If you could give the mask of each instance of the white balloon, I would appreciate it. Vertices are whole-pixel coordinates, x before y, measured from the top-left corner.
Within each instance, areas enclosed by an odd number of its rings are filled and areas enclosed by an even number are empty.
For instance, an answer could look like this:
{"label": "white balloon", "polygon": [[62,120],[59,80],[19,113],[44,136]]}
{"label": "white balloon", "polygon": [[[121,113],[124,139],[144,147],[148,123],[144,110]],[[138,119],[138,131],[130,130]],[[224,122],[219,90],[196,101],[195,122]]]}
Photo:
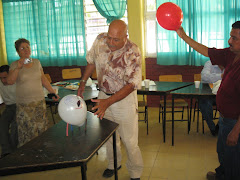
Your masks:
{"label": "white balloon", "polygon": [[85,101],[79,96],[71,94],[71,95],[64,96],[59,103],[58,108],[58,112],[60,116],[65,122],[70,124],[72,125],[81,126],[85,123],[87,114],[87,107]]}

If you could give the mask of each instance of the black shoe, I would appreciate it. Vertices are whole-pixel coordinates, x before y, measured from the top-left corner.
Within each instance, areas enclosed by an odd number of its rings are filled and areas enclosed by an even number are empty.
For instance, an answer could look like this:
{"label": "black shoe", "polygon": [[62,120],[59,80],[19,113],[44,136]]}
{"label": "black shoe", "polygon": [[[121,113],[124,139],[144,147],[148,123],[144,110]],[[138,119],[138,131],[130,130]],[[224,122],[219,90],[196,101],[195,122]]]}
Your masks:
{"label": "black shoe", "polygon": [[140,178],[131,178],[131,180],[140,180]]}
{"label": "black shoe", "polygon": [[6,156],[10,154],[11,153],[4,153],[6,154],[2,154],[0,158],[1,159]]}
{"label": "black shoe", "polygon": [[218,124],[215,126],[215,130],[210,130],[210,131],[213,136],[217,136],[218,134],[219,129],[219,125]]}
{"label": "black shoe", "polygon": [[[113,176],[114,174],[114,170],[108,169],[106,169],[103,174],[102,176],[106,178],[109,178]],[[122,167],[120,166],[116,169],[118,170]]]}
{"label": "black shoe", "polygon": [[215,130],[210,130],[210,131],[212,135],[212,136],[216,136],[216,134]]}
{"label": "black shoe", "polygon": [[207,180],[218,180],[217,176],[216,178],[216,173],[214,172],[209,171],[209,173],[208,171],[206,178],[207,176]]}

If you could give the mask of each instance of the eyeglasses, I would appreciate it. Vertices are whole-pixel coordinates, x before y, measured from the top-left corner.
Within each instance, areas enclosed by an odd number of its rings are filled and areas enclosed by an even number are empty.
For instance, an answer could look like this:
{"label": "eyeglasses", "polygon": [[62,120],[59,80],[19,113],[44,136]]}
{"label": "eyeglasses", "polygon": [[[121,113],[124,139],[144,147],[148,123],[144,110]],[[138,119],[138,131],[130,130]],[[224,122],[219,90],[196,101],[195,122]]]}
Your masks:
{"label": "eyeglasses", "polygon": [[26,49],[30,49],[30,47],[22,47],[18,49],[21,51],[22,51]]}

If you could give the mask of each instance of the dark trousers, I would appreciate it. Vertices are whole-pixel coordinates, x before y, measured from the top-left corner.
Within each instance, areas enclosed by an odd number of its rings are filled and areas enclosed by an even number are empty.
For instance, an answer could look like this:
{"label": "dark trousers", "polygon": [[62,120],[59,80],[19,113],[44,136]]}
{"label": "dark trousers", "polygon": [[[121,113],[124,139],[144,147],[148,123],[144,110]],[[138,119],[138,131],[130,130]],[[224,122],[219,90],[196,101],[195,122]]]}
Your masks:
{"label": "dark trousers", "polygon": [[0,142],[2,151],[1,152],[2,156],[4,154],[13,152],[17,147],[18,141],[17,129],[16,116],[16,104],[12,104],[14,105],[6,105],[5,109],[0,117]]}
{"label": "dark trousers", "polygon": [[205,119],[208,126],[211,131],[215,131],[215,123],[213,121],[213,105],[217,104],[216,103],[216,99],[214,98],[202,98],[204,99],[199,99],[199,108],[201,112],[204,119]]}
{"label": "dark trousers", "polygon": [[217,176],[219,180],[240,180],[240,139],[239,137],[237,145],[233,146],[228,146],[226,143],[229,132],[230,133],[237,121],[237,120],[226,118],[219,117],[219,131],[218,136],[217,149],[218,157],[220,165],[216,170]]}

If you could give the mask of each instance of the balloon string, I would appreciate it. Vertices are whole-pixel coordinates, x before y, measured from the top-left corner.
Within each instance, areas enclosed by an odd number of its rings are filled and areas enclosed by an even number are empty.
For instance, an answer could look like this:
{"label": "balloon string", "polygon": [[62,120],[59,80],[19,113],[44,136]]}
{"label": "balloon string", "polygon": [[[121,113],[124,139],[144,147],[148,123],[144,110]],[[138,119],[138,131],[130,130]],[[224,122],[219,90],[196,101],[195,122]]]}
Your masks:
{"label": "balloon string", "polygon": [[66,132],[66,136],[68,136],[68,124],[67,122]]}

